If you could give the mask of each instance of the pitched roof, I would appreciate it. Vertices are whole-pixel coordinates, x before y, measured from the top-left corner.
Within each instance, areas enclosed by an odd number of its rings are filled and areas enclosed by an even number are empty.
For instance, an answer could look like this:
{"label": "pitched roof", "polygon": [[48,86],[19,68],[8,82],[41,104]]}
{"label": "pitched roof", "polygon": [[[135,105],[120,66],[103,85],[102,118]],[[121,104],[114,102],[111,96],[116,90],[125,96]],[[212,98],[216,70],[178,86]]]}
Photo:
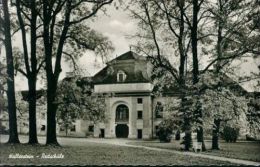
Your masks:
{"label": "pitched roof", "polygon": [[[118,71],[122,71],[126,74],[126,78],[124,82],[122,83],[146,83],[150,81],[150,79],[146,73],[147,69],[147,67],[145,63],[140,63],[147,60],[146,57],[137,55],[137,54],[131,51],[130,51],[123,54],[107,63],[107,66],[94,75],[93,80],[95,84],[105,84],[118,83],[117,80],[117,73]],[[125,61],[126,59],[126,63],[121,64],[121,61]],[[133,62],[128,62],[127,60],[133,60],[135,61]]]}
{"label": "pitched roof", "polygon": [[123,54],[108,62],[109,63],[120,60],[136,60],[140,59],[145,60],[145,57],[143,56],[141,56],[131,51],[129,51]]}

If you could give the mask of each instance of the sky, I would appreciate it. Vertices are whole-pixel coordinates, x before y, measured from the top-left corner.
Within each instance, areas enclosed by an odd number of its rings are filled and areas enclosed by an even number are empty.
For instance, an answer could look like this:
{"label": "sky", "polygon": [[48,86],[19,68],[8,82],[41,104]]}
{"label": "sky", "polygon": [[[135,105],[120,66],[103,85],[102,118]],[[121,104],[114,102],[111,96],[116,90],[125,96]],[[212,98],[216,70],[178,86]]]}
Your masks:
{"label": "sky", "polygon": [[[121,8],[117,9],[114,5],[106,6],[106,15],[102,12],[98,13],[97,17],[93,21],[89,23],[90,27],[101,33],[109,38],[113,44],[115,51],[108,56],[112,59],[130,50],[130,46],[136,42],[132,39],[129,39],[127,36],[135,33],[138,29],[136,24],[131,18],[129,12],[124,10]],[[105,66],[100,58],[96,57],[91,51],[85,53],[83,57],[80,58],[78,62],[81,68],[85,70],[84,76],[92,76],[100,70]],[[234,63],[234,66],[240,67],[240,74],[250,74],[250,72],[256,72],[258,71],[257,67],[260,63],[260,59],[250,59],[242,64]],[[20,75],[17,75],[15,79],[16,81],[16,90],[26,90],[28,88],[26,79]],[[72,69],[68,63],[62,61],[62,72],[60,76],[60,80],[66,76],[66,72],[72,71]],[[255,85],[256,81],[248,83],[244,83],[242,86],[247,90],[251,92],[255,90],[254,84]],[[14,42],[14,46],[21,46],[21,38],[18,34]],[[43,88],[44,84],[40,79],[37,83],[37,89]]]}
{"label": "sky", "polygon": [[[129,51],[132,40],[127,38],[127,34],[132,34],[136,31],[137,27],[132,20],[130,22],[129,13],[121,11],[123,9],[116,9],[115,5],[111,5],[107,7],[106,13],[100,12],[97,16],[93,22],[90,22],[90,27],[101,33],[105,36],[107,36],[112,43],[115,49],[113,53],[112,52],[110,56],[110,60],[124,53]],[[85,53],[83,57],[78,60],[79,65],[84,71],[84,75],[88,76],[92,76],[104,67],[105,65],[100,58],[96,57],[93,52],[90,51]],[[23,76],[18,74],[15,79],[16,86],[16,90],[28,90],[27,81]],[[60,75],[60,80],[66,76],[66,72],[69,72],[73,70],[68,62],[62,61],[62,71]],[[19,34],[15,36],[15,40],[13,41],[13,45],[17,47],[22,47],[21,39],[20,41],[21,37]],[[40,79],[37,83],[37,89],[43,88],[45,84]],[[1,52],[4,54],[4,51]]]}

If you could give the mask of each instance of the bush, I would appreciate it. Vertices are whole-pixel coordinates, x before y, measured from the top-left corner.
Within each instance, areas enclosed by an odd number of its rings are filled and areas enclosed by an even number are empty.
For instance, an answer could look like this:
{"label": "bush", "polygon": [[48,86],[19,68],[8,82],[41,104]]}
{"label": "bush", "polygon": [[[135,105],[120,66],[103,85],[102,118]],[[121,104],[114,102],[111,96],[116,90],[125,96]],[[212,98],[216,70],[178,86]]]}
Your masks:
{"label": "bush", "polygon": [[236,142],[237,139],[239,134],[239,130],[238,128],[234,128],[227,126],[226,127],[225,126],[222,134],[222,138],[227,142]]}
{"label": "bush", "polygon": [[257,139],[247,134],[246,136],[246,140],[249,141],[257,141]]}
{"label": "bush", "polygon": [[157,130],[157,135],[159,138],[160,142],[170,142],[171,140],[172,130],[170,128],[164,127],[159,127],[158,132]]}
{"label": "bush", "polygon": [[9,129],[8,131],[4,125],[3,127],[0,123],[0,134],[9,134]]}

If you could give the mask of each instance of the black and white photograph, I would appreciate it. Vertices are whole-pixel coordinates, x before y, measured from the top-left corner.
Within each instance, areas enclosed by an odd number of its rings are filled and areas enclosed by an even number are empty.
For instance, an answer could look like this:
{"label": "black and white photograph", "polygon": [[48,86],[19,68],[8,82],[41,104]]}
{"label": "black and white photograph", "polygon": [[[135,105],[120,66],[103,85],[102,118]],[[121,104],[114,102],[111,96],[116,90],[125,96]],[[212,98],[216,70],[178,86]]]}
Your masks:
{"label": "black and white photograph", "polygon": [[105,166],[163,166],[260,166],[260,0],[254,0],[0,0],[0,166],[43,166],[47,165],[56,166]]}

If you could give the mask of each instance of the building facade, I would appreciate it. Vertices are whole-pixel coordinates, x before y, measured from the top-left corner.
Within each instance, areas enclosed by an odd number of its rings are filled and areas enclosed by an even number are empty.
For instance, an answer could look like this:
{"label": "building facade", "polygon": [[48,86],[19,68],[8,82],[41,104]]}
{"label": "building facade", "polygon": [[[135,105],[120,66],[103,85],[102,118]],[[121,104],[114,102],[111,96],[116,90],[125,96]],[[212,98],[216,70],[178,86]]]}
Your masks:
{"label": "building facade", "polygon": [[161,121],[162,119],[163,110],[158,110],[164,101],[164,98],[155,98],[152,94],[154,87],[151,81],[151,74],[152,66],[146,58],[138,55],[130,51],[107,63],[107,66],[99,72],[93,77],[94,88],[93,94],[106,95],[106,121],[94,125],[94,137],[119,138],[137,138],[148,139],[156,135],[156,129]]}
{"label": "building facade", "polygon": [[[153,95],[155,88],[151,81],[152,65],[146,58],[130,51],[121,55],[107,63],[106,67],[101,70],[91,78],[92,95],[105,97],[105,120],[97,123],[80,119],[76,120],[70,128],[65,130],[59,123],[57,119],[57,136],[63,136],[67,135],[72,136],[79,136],[84,137],[88,136],[110,138],[121,138],[144,139],[149,139],[155,137],[157,129],[162,120],[167,114],[163,109],[164,104],[169,104],[169,102],[178,102],[180,94],[177,89],[172,89],[164,94],[164,96],[155,96]],[[46,105],[37,104],[37,127],[39,135],[45,135],[47,129],[46,122],[47,118],[46,109]],[[18,132],[28,134],[28,113],[25,113],[21,119],[18,113]],[[1,124],[8,129],[8,122],[7,113],[5,114],[0,114]],[[237,90],[242,88],[238,84],[234,84],[235,87],[231,89]],[[232,81],[227,81],[231,83]]]}

